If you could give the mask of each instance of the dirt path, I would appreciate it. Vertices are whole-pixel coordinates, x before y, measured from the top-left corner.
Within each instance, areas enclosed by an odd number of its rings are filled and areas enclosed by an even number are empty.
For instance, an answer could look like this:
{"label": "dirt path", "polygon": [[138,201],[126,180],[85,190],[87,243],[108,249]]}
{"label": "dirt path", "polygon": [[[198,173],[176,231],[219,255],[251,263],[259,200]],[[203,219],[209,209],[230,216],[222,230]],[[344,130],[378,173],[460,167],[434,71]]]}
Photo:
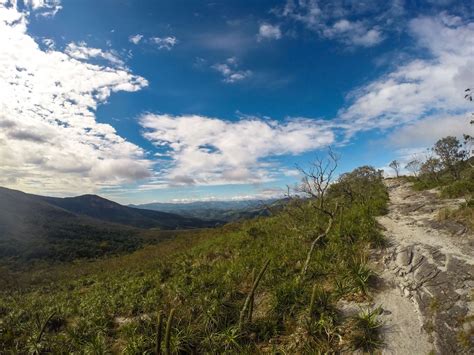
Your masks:
{"label": "dirt path", "polygon": [[409,184],[393,180],[386,180],[390,195],[389,213],[379,218],[379,222],[383,227],[390,244],[379,260],[382,288],[373,301],[383,306],[384,311],[382,317],[386,324],[385,331],[386,346],[383,352],[389,354],[426,354],[433,352],[440,354],[473,353],[474,349],[472,345],[474,324],[474,239],[462,225],[450,221],[438,222],[437,217],[439,209],[458,206],[461,200],[440,200],[434,191],[416,192],[410,189]]}

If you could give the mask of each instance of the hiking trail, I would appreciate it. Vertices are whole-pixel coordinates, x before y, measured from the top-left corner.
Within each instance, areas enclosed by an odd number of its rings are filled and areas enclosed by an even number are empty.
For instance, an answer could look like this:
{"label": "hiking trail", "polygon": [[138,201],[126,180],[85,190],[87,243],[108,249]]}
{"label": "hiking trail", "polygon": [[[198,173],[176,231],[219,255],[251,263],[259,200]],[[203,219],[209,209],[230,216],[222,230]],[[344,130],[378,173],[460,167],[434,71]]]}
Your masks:
{"label": "hiking trail", "polygon": [[451,220],[438,221],[438,212],[444,208],[455,208],[462,203],[463,199],[440,199],[437,192],[433,190],[418,192],[411,189],[409,183],[396,179],[385,180],[390,196],[388,214],[377,218],[390,245],[379,254],[376,262],[380,278],[380,290],[374,297],[373,304],[382,305],[383,310],[380,317],[384,322],[385,354],[464,354],[473,353],[472,340],[474,329],[474,236],[462,225]]}

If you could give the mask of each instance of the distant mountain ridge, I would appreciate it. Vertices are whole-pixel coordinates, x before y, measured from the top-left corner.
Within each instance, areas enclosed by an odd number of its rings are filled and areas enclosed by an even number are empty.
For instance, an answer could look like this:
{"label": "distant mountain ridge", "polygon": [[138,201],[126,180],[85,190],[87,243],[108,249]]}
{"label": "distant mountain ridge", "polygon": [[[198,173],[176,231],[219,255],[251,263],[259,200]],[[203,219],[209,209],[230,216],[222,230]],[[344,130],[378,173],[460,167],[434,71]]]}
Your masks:
{"label": "distant mountain ridge", "polygon": [[269,214],[268,207],[273,206],[280,200],[274,199],[263,200],[217,201],[200,201],[181,203],[163,203],[159,202],[136,205],[128,205],[131,207],[172,213],[187,217],[192,217],[204,220],[221,220],[227,222],[267,215]]}
{"label": "distant mountain ridge", "polygon": [[195,218],[184,217],[177,214],[153,210],[134,208],[135,207],[124,206],[96,195],[82,195],[75,197],[57,198],[53,197],[37,196],[42,200],[53,205],[64,209],[70,212],[113,223],[116,223],[141,228],[150,228],[173,229],[204,227],[214,226],[217,221],[213,221],[213,223],[205,222]]}
{"label": "distant mountain ridge", "polygon": [[195,218],[185,217],[169,213],[127,207],[95,195],[88,195],[66,198],[58,198],[29,194],[19,191],[0,187],[0,258],[48,259],[53,258],[60,261],[84,257],[95,257],[100,255],[134,250],[147,242],[147,239],[160,239],[160,233],[143,233],[150,229],[170,230],[199,228],[216,226],[217,221],[203,221]]}

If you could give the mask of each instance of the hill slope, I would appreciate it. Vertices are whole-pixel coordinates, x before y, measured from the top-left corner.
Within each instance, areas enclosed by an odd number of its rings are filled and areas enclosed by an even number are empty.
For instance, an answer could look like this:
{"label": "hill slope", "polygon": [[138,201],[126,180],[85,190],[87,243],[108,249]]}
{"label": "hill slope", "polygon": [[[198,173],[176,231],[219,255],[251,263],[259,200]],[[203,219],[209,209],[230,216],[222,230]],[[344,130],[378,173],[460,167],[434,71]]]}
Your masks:
{"label": "hill slope", "polygon": [[52,205],[56,206],[73,213],[109,222],[121,224],[141,228],[179,229],[186,228],[192,228],[213,226],[216,222],[204,222],[196,218],[189,217],[185,217],[172,213],[142,209],[124,206],[96,195],[84,195],[80,196],[67,198],[59,198],[36,196],[40,199]]}
{"label": "hill slope", "polygon": [[86,257],[94,257],[107,254],[134,250],[146,243],[160,238],[160,233],[155,233],[151,236],[144,236],[143,228],[155,228],[168,229],[191,228],[208,226],[212,223],[161,212],[133,209],[99,197],[89,195],[70,198],[55,198],[39,196],[5,188],[0,188],[0,258],[10,257],[28,260],[39,259],[69,260]]}
{"label": "hill slope", "polygon": [[[107,353],[157,353],[156,349],[173,353],[233,353],[237,354],[272,353],[304,354],[317,352],[338,353],[360,350],[369,353],[381,347],[380,324],[376,319],[381,310],[377,308],[352,316],[343,314],[341,303],[351,300],[369,301],[374,278],[367,262],[371,248],[382,243],[374,216],[385,211],[387,195],[379,176],[368,179],[362,174],[352,174],[343,182],[351,185],[353,194],[349,196],[334,184],[325,206],[338,214],[333,220],[315,208],[312,200],[295,199],[279,213],[269,217],[243,221],[211,230],[191,231],[186,238],[178,237],[169,242],[142,249],[133,254],[86,263],[76,263],[23,274],[0,272],[0,320],[7,331],[0,333],[0,348],[10,351],[62,353],[86,352]],[[157,312],[164,313],[164,323],[170,324],[168,342],[157,343]],[[317,237],[323,230],[330,230],[325,236]],[[173,321],[167,321],[173,308]]]}

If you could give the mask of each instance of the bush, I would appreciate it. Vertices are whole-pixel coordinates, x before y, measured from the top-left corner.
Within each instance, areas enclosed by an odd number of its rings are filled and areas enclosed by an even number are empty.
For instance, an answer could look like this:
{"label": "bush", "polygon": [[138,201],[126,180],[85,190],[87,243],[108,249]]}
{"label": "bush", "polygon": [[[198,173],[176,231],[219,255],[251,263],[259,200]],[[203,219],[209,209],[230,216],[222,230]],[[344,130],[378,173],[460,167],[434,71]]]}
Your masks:
{"label": "bush", "polygon": [[375,309],[363,311],[358,314],[353,318],[354,328],[350,338],[351,343],[354,350],[360,349],[366,352],[372,353],[383,346],[383,342],[381,330],[383,323],[377,318],[381,311],[381,307]]}
{"label": "bush", "polygon": [[474,180],[459,180],[454,182],[442,188],[441,193],[441,197],[451,198],[455,198],[459,197],[468,196],[474,194]]}

